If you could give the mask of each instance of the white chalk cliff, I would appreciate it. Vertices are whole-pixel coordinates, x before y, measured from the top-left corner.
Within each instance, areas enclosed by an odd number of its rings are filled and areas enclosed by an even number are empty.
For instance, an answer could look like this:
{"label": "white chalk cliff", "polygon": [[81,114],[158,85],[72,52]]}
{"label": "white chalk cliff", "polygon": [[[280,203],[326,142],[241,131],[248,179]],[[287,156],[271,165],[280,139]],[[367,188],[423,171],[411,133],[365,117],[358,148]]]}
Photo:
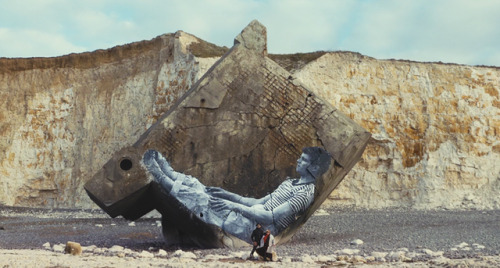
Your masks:
{"label": "white chalk cliff", "polygon": [[[372,133],[373,137],[362,158],[334,192],[323,206],[353,206],[360,208],[408,207],[419,209],[452,208],[500,209],[500,203],[500,68],[388,60],[379,60],[349,52],[330,52],[303,65],[294,65],[292,76]],[[174,34],[162,35],[152,40],[134,43],[110,49],[53,58],[0,59],[0,205],[21,206],[88,208],[95,206],[84,192],[83,185],[118,150],[133,143],[181,96],[204,74],[224,50],[181,31]],[[284,56],[278,62],[285,65],[298,60]]]}
{"label": "white chalk cliff", "polygon": [[332,204],[342,204],[365,208],[408,207],[423,209],[440,208],[468,208],[491,209],[500,207],[500,105],[499,97],[500,81],[500,69],[449,64],[383,60],[379,60],[352,53],[328,53],[295,73],[296,77],[372,133],[372,141],[363,155],[363,159],[347,176],[331,196]]}

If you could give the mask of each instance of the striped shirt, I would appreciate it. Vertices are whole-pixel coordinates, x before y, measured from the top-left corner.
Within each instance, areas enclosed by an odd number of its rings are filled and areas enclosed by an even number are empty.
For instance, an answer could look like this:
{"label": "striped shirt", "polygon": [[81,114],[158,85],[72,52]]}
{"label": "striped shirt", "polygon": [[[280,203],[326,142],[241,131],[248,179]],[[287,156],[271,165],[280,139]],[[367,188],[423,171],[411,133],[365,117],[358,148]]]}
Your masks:
{"label": "striped shirt", "polygon": [[314,183],[300,184],[293,184],[298,182],[298,179],[287,179],[273,192],[270,195],[270,199],[264,204],[264,208],[269,211],[272,211],[279,206],[288,202],[292,211],[286,216],[275,220],[273,215],[273,220],[277,229],[278,233],[285,229],[296,220],[296,216],[298,216],[306,210],[314,200],[314,193],[315,187]]}

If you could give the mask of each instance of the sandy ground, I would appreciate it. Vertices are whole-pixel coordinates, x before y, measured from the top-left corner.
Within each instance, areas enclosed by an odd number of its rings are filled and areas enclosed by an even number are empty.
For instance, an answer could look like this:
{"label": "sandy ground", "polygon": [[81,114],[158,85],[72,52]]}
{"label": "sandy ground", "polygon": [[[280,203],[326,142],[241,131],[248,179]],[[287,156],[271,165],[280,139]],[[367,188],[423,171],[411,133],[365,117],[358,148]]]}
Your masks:
{"label": "sandy ground", "polygon": [[500,267],[500,256],[486,256],[474,258],[458,259],[438,258],[426,261],[415,262],[405,261],[396,261],[392,262],[374,261],[365,262],[361,261],[343,260],[311,260],[303,261],[299,259],[295,260],[290,258],[281,258],[276,262],[267,262],[255,260],[244,260],[239,257],[231,256],[213,256],[209,258],[204,258],[198,259],[178,257],[159,257],[103,256],[85,253],[79,256],[42,250],[1,250],[0,251],[0,266],[5,267],[339,267],[448,267]]}
{"label": "sandy ground", "polygon": [[[500,211],[405,211],[401,210],[381,211],[319,210],[288,243],[277,247],[278,262],[266,262],[259,260],[247,260],[250,249],[208,249],[165,247],[161,233],[161,215],[152,213],[132,223],[120,218],[112,219],[98,210],[83,211],[75,210],[40,210],[0,207],[0,267],[338,267],[500,267]],[[82,245],[82,253],[78,255],[65,254],[64,249],[67,241],[74,241]]]}

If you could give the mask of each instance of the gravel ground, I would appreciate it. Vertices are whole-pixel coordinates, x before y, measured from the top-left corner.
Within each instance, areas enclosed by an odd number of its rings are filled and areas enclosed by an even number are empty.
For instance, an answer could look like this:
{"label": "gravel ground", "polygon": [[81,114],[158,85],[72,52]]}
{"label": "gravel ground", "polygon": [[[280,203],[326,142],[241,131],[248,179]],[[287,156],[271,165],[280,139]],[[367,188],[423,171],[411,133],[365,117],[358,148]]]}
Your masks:
{"label": "gravel ground", "polygon": [[476,244],[484,246],[480,253],[491,255],[500,255],[500,211],[422,211],[390,210],[388,211],[328,211],[329,215],[312,217],[302,228],[289,245],[285,246],[287,251],[295,254],[310,251],[322,254],[349,247],[352,240],[359,239],[363,241],[362,245],[356,247],[364,253],[369,253],[375,251],[389,251],[401,248],[406,248],[412,251],[423,249],[429,249],[435,251],[443,251],[448,255],[455,257],[464,257],[470,255],[475,255],[477,251],[451,250],[461,243]]}
{"label": "gravel ground", "polygon": [[[500,266],[500,211],[444,211],[382,210],[319,210],[288,243],[277,247],[280,261],[271,265],[291,267],[331,265],[349,265],[425,267],[430,266],[459,266],[495,267]],[[112,219],[99,210],[52,210],[0,207],[0,267],[31,267],[30,263],[37,267],[64,266],[64,259],[69,258],[70,264],[66,267],[120,267],[124,264],[119,261],[130,257],[127,263],[132,265],[135,260],[138,268],[149,262],[149,266],[166,266],[166,260],[171,260],[167,266],[177,267],[192,266],[207,267],[211,265],[232,267],[262,265],[261,261],[244,261],[250,249],[233,250],[223,249],[202,249],[165,247],[161,231],[161,219],[159,213],[151,213],[133,223],[120,218]],[[84,255],[75,262],[74,256],[62,254],[54,245],[64,245],[68,241],[79,242],[84,248]],[[13,261],[30,254],[34,262],[21,263]],[[112,247],[124,247],[127,251],[112,255]],[[175,262],[173,258],[190,259],[194,263]],[[191,257],[181,258],[183,253],[194,253],[195,258]],[[145,262],[140,253],[147,256],[157,254]],[[100,250],[90,250],[90,246],[94,246]],[[218,256],[215,261],[211,256]]]}

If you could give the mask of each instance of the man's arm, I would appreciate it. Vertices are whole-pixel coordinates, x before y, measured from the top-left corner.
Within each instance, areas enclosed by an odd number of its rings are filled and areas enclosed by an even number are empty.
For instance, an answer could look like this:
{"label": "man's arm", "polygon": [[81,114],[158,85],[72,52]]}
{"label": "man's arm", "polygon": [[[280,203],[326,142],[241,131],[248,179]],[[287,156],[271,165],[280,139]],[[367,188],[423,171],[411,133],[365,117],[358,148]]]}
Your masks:
{"label": "man's arm", "polygon": [[274,224],[274,219],[280,219],[281,217],[285,217],[294,213],[289,203],[290,202],[285,202],[271,211],[266,210],[263,206],[259,204],[252,206],[248,206],[222,199],[211,197],[210,200],[210,206],[215,210],[224,210],[224,209],[240,211],[246,218],[252,219],[264,225]]}
{"label": "man's arm", "polygon": [[285,202],[271,211],[266,210],[262,205],[256,205],[251,207],[247,207],[240,205],[236,208],[247,218],[253,219],[258,222],[266,225],[275,223],[275,219],[279,219],[285,217],[294,213],[289,203],[290,202]]}
{"label": "man's arm", "polygon": [[270,197],[270,195],[266,195],[265,197],[257,199],[255,198],[248,197],[244,197],[234,193],[230,192],[219,187],[206,187],[206,191],[209,195],[230,201],[239,204],[249,207],[260,204],[264,204]]}

